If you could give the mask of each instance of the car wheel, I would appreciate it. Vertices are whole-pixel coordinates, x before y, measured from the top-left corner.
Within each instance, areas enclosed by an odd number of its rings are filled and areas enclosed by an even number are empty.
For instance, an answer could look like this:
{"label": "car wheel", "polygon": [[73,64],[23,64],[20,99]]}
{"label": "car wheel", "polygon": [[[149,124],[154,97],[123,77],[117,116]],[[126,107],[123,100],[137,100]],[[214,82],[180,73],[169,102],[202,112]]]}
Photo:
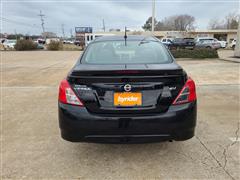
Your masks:
{"label": "car wheel", "polygon": [[235,50],[235,45],[234,46],[233,44],[232,49]]}
{"label": "car wheel", "polygon": [[208,49],[213,49],[209,46],[205,47]]}

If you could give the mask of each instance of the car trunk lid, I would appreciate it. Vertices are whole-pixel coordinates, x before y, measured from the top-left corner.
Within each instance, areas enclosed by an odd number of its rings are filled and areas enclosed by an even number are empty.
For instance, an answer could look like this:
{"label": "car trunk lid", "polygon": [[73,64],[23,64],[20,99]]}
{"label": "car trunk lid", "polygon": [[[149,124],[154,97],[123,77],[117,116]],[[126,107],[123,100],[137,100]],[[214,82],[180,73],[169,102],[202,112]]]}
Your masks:
{"label": "car trunk lid", "polygon": [[[73,89],[84,104],[90,113],[97,113],[125,115],[132,113],[142,114],[153,113],[159,113],[167,111],[167,110],[174,100],[180,91],[186,80],[185,74],[181,67],[174,63],[168,64],[134,64],[112,65],[90,65],[81,64],[76,66],[71,72],[68,77],[68,79]],[[127,106],[119,105],[114,103],[114,98],[116,95],[129,95],[133,97],[137,95],[141,97],[141,101],[140,104]],[[124,87],[130,84],[131,90],[126,94],[126,90]]]}

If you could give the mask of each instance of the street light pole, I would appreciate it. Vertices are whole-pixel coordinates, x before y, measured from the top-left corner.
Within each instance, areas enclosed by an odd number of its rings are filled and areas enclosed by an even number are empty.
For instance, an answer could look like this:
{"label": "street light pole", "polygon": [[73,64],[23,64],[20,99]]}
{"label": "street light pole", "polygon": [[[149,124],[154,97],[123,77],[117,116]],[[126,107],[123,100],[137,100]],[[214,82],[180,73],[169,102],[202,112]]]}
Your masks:
{"label": "street light pole", "polygon": [[152,34],[154,35],[155,19],[155,0],[152,0]]}

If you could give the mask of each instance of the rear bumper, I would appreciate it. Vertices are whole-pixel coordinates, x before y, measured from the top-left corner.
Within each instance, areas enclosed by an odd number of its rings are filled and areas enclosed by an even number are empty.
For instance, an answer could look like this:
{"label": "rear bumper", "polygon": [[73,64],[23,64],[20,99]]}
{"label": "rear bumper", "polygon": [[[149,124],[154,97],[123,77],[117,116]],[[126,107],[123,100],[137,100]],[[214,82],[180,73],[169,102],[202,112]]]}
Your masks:
{"label": "rear bumper", "polygon": [[73,106],[59,103],[59,123],[61,131],[61,135],[63,139],[74,142],[89,142],[112,143],[132,143],[155,142],[170,140],[187,140],[194,136],[194,131],[196,123],[197,107],[196,102],[186,104],[171,106],[167,112],[159,114],[150,114],[144,115],[130,114],[132,115],[118,117],[109,115],[90,114],[85,107]]}

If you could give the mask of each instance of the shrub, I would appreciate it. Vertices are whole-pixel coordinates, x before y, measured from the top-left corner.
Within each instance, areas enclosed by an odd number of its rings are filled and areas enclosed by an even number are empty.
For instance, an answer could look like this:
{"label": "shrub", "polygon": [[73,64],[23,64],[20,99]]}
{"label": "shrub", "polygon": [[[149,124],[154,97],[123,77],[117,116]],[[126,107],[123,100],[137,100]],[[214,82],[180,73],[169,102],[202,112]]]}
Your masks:
{"label": "shrub", "polygon": [[22,40],[17,40],[16,44],[15,44],[14,48],[19,51],[29,50],[33,50],[37,49],[37,44],[35,43],[31,40],[20,39]]}
{"label": "shrub", "polygon": [[63,45],[62,42],[56,41],[52,41],[47,45],[47,49],[50,50],[57,51],[58,50],[62,50],[63,49]]}
{"label": "shrub", "polygon": [[218,58],[218,55],[217,50],[212,49],[200,48],[196,48],[192,50],[188,49],[171,50],[172,55],[176,58],[191,58],[195,59],[210,58]]}

